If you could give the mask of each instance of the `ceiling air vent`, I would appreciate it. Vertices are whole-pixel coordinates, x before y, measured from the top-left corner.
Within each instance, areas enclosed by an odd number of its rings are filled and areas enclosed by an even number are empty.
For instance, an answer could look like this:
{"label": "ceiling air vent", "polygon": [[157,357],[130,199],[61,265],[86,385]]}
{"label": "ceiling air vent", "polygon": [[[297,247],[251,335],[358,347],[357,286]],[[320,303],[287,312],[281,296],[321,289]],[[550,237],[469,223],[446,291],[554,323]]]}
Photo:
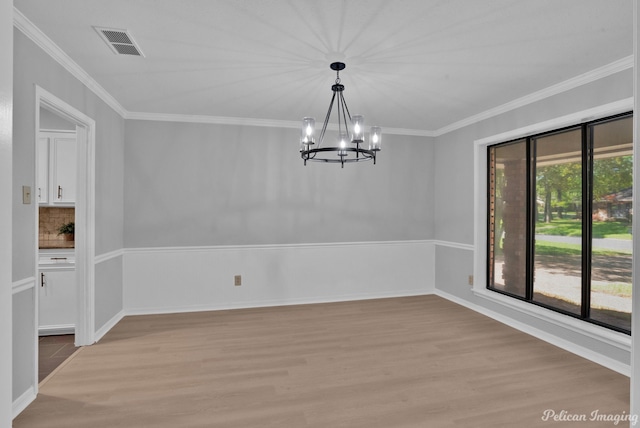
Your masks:
{"label": "ceiling air vent", "polygon": [[94,27],[94,28],[115,54],[140,56],[144,56],[144,55],[133,39],[130,33],[126,30],[100,27]]}

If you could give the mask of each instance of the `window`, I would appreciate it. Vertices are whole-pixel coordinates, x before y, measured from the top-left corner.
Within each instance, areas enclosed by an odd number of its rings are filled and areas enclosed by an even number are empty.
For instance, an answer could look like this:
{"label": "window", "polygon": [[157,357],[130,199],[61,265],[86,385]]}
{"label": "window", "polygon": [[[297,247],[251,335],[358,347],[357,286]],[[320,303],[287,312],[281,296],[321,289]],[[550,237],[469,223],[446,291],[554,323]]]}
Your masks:
{"label": "window", "polygon": [[499,144],[488,146],[488,185],[487,288],[516,298],[619,331],[630,333],[631,324],[632,202],[633,125],[631,112]]}

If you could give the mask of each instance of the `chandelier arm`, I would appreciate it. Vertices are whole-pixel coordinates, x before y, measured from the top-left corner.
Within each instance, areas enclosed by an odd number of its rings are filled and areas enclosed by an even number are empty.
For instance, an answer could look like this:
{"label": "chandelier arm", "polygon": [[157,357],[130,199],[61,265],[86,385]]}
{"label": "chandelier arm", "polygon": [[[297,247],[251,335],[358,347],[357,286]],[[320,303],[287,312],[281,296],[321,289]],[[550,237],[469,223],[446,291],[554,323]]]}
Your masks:
{"label": "chandelier arm", "polygon": [[342,104],[342,92],[341,90],[338,94],[338,99],[336,104],[337,106],[338,129],[338,137],[339,139],[342,132],[341,110]]}
{"label": "chandelier arm", "polygon": [[334,102],[335,101],[336,91],[333,91],[333,94],[331,100],[321,131],[318,142],[318,148],[322,145],[328,124],[331,114]]}
{"label": "chandelier arm", "polygon": [[[347,136],[348,141],[351,141],[350,127],[352,119],[345,99],[342,92],[340,98],[342,105],[342,113],[345,125]],[[360,152],[356,150],[356,158],[360,157]],[[359,148],[359,144],[360,143],[356,142],[356,147]],[[346,120],[348,116],[348,121]]]}
{"label": "chandelier arm", "polygon": [[350,123],[352,119],[347,105],[346,101],[343,96],[341,96],[344,109],[345,110],[347,115],[349,119],[349,123]]}
{"label": "chandelier arm", "polygon": [[[350,141],[351,139],[351,135],[349,129],[349,125],[351,122],[351,116],[348,109],[347,105],[342,92],[340,94],[340,102],[342,105],[342,117],[344,121],[345,131],[347,135],[348,140]],[[349,119],[347,122],[347,114]]]}

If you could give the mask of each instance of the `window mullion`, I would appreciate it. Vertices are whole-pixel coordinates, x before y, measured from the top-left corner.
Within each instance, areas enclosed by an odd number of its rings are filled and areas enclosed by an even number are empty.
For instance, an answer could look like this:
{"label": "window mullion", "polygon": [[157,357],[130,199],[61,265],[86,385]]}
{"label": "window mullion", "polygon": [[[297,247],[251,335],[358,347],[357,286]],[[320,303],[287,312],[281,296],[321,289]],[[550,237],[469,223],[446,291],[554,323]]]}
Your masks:
{"label": "window mullion", "polygon": [[591,138],[589,128],[585,123],[581,126],[582,138],[582,192],[583,204],[582,216],[583,220],[582,227],[582,282],[581,314],[582,318],[586,319],[590,318],[591,297],[591,274],[592,232],[593,192],[593,138]]}
{"label": "window mullion", "polygon": [[526,140],[526,154],[527,158],[526,163],[527,174],[526,193],[526,205],[527,213],[526,220],[527,224],[526,231],[526,277],[525,300],[532,301],[533,297],[533,289],[534,283],[533,279],[534,267],[535,225],[536,217],[536,206],[535,202],[536,194],[536,182],[535,178],[536,174],[535,163],[536,156],[535,149],[535,144],[529,136]]}

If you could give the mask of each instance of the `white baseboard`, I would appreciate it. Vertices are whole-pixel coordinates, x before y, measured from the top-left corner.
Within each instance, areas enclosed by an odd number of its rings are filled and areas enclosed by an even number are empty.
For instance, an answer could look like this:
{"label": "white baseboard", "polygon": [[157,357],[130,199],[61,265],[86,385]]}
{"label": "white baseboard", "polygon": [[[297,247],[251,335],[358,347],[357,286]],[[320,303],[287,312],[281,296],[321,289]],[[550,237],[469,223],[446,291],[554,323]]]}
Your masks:
{"label": "white baseboard", "polygon": [[24,409],[36,399],[37,392],[34,386],[31,386],[19,397],[12,403],[12,418],[16,418]]}
{"label": "white baseboard", "polygon": [[245,302],[236,304],[224,305],[196,305],[179,307],[173,306],[149,308],[128,308],[125,315],[141,315],[164,314],[194,312],[255,308],[299,305],[329,303],[377,299],[429,295],[433,294],[433,291],[425,292],[417,292],[413,290],[407,291],[400,291],[389,293],[336,296],[329,298],[290,300],[271,300],[251,302]]}
{"label": "white baseboard", "polygon": [[65,324],[63,325],[56,325],[40,326],[38,329],[38,335],[41,336],[64,335],[69,334],[75,334],[75,325],[71,324]]}
{"label": "white baseboard", "polygon": [[95,342],[97,342],[122,319],[125,315],[124,310],[120,310],[117,314],[104,324],[101,328],[96,331],[94,336]]}
{"label": "white baseboard", "polygon": [[631,373],[630,366],[587,348],[581,346],[524,323],[518,321],[506,316],[452,295],[441,290],[436,290],[435,294],[460,305],[487,316],[509,326],[542,340],[574,354],[594,362],[626,376],[630,377]]}

